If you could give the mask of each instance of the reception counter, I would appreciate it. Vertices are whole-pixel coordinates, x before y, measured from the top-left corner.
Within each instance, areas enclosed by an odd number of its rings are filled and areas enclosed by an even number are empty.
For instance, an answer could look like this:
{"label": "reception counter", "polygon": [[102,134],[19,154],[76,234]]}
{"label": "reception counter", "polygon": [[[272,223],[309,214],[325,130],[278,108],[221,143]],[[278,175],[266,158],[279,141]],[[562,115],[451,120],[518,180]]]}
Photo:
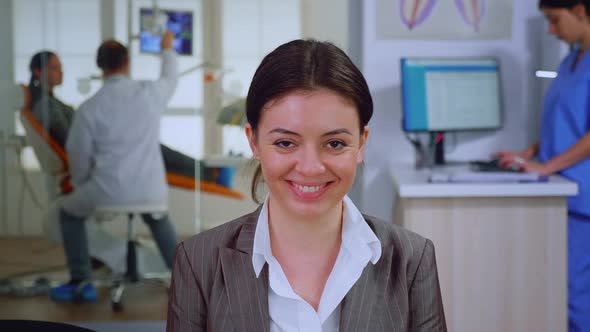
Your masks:
{"label": "reception counter", "polygon": [[395,222],[432,240],[435,246],[440,283],[449,331],[567,331],[567,212],[566,197],[577,194],[577,184],[558,176],[551,176],[546,182],[522,183],[432,183],[428,181],[433,172],[461,171],[460,166],[450,169],[416,170],[410,165],[396,165],[392,171],[397,195],[395,217]]}

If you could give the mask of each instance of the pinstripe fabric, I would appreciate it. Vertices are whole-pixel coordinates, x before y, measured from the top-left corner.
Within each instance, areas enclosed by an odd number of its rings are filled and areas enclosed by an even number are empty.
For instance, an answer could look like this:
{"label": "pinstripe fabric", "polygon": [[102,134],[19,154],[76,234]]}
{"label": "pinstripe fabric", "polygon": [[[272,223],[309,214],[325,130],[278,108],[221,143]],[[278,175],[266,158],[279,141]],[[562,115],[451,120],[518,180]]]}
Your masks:
{"label": "pinstripe fabric", "polygon": [[[268,270],[266,264],[259,278],[256,278],[251,259],[254,235],[259,212],[257,211],[208,231],[199,234],[179,244],[177,249],[169,294],[167,331],[269,331],[268,296]],[[380,221],[372,217],[364,216],[367,222],[382,243],[382,256],[376,265],[368,264],[359,279],[342,301],[340,331],[446,331],[445,321],[437,274],[433,242],[393,224]]]}

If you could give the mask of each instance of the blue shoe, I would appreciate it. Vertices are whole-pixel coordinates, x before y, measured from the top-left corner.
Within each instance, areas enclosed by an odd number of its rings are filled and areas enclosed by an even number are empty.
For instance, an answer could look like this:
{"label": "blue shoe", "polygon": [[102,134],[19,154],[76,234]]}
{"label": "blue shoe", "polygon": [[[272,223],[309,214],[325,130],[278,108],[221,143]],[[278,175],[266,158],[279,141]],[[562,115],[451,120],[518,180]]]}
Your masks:
{"label": "blue shoe", "polygon": [[79,284],[63,284],[57,287],[51,289],[51,298],[56,301],[65,302],[97,302],[97,295],[95,287],[92,283],[83,282]]}

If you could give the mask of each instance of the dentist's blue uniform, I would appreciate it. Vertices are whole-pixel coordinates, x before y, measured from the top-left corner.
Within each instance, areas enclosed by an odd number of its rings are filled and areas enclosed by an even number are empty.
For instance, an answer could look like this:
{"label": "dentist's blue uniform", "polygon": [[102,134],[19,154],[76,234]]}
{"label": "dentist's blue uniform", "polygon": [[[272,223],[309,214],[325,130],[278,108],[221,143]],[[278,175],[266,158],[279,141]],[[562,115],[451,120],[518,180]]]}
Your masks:
{"label": "dentist's blue uniform", "polygon": [[[545,96],[539,148],[539,158],[541,162],[546,162],[558,155],[563,153],[590,131],[590,52],[586,52],[574,68],[573,65],[578,52],[576,48],[561,63],[558,71],[558,75],[552,82]],[[577,183],[579,188],[579,195],[568,198],[568,299],[569,331],[590,331],[590,158],[587,158],[561,171],[559,174]]]}

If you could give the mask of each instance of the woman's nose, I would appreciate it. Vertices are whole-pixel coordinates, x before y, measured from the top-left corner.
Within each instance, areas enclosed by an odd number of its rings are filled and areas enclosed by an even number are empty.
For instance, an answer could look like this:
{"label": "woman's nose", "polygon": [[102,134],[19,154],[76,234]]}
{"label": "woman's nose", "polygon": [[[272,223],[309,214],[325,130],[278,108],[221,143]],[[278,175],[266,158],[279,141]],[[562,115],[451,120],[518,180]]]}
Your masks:
{"label": "woman's nose", "polygon": [[312,176],[321,174],[326,171],[320,152],[315,148],[305,148],[299,155],[297,160],[296,169],[299,172],[304,175]]}

